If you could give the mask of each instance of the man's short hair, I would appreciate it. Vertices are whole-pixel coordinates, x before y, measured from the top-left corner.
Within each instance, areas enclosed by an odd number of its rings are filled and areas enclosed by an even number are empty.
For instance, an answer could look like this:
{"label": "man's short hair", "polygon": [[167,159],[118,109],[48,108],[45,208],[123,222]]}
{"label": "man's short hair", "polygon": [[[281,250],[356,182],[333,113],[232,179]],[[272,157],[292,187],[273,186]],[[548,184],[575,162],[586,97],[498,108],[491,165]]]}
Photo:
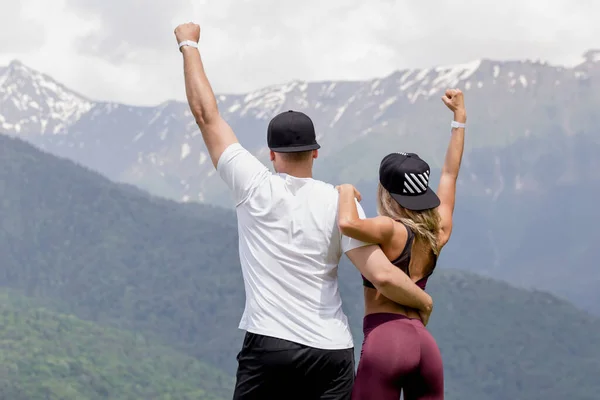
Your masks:
{"label": "man's short hair", "polygon": [[306,151],[298,152],[282,153],[278,153],[283,160],[293,163],[302,162],[309,160],[312,158],[313,150],[310,150]]}

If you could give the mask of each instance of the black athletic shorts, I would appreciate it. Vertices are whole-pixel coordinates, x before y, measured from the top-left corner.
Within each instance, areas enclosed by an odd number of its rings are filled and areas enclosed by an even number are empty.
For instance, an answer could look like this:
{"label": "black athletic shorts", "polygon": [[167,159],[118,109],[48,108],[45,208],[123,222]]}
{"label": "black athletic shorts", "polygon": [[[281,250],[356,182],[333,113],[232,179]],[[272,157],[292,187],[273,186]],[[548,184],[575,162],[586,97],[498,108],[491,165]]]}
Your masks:
{"label": "black athletic shorts", "polygon": [[234,395],[233,400],[301,400],[350,400],[355,374],[354,349],[332,350],[326,350],[309,347],[286,340],[250,333],[246,333],[242,349],[237,357],[238,365]]}

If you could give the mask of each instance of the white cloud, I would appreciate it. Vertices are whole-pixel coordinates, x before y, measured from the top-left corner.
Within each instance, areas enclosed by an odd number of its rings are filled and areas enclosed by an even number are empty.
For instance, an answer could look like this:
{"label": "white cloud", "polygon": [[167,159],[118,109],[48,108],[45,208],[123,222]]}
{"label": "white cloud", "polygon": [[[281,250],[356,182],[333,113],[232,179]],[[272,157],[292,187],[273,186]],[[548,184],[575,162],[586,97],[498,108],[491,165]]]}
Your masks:
{"label": "white cloud", "polygon": [[181,60],[172,31],[179,22],[198,21],[202,26],[201,46],[209,76],[217,92],[245,92],[265,85],[293,80],[356,79],[382,76],[400,68],[460,63],[480,58],[507,59],[541,59],[556,63],[574,63],[587,49],[600,47],[600,26],[596,24],[594,15],[600,15],[600,3],[588,0],[573,3],[566,0],[544,1],[455,1],[401,2],[389,0],[308,0],[291,2],[286,0],[154,0],[150,2],[138,0],[26,0],[19,3],[1,0],[4,13],[0,20],[7,28],[0,33],[0,65],[16,58],[54,77],[74,89],[92,98],[139,104],[155,104],[171,98],[184,99]]}
{"label": "white cloud", "polygon": [[31,1],[25,0],[17,2],[18,1],[1,0],[0,25],[2,29],[0,33],[0,51],[5,52],[17,51],[21,48],[26,47],[32,51],[38,50],[43,44],[45,32],[42,24],[28,17],[27,8],[31,5]]}
{"label": "white cloud", "polygon": [[173,41],[169,33],[173,31],[173,21],[181,16],[192,12],[192,3],[188,0],[123,0],[119,2],[102,0],[66,0],[66,6],[85,19],[95,21],[98,27],[83,37],[78,39],[76,48],[79,52],[98,56],[116,64],[141,62],[140,56],[145,53],[152,53],[158,50],[166,50]]}

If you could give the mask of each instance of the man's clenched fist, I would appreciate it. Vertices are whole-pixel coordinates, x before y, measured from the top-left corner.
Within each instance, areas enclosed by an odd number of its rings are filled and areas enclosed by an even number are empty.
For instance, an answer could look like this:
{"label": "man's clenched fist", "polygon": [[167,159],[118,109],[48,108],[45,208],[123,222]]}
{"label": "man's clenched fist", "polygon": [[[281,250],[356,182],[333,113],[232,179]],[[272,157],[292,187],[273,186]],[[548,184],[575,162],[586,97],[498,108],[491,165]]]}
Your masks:
{"label": "man's clenched fist", "polygon": [[464,99],[462,91],[458,89],[447,89],[445,94],[442,98],[442,100],[445,104],[450,110],[455,112],[464,110]]}
{"label": "man's clenched fist", "polygon": [[195,42],[199,42],[200,36],[200,26],[197,24],[189,22],[191,23],[180,24],[174,31],[178,44],[182,42],[187,40]]}

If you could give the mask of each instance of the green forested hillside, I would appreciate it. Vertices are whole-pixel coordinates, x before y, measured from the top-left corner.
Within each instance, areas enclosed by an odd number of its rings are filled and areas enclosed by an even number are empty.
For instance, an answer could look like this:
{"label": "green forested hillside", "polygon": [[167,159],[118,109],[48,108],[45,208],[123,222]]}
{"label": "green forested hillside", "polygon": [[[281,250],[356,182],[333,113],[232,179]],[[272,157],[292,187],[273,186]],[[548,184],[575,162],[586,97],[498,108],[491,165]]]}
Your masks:
{"label": "green forested hillside", "polygon": [[231,368],[235,351],[230,345],[241,337],[233,321],[242,315],[243,292],[237,254],[237,235],[234,215],[218,208],[195,205],[186,206],[156,198],[150,198],[131,188],[124,188],[72,163],[38,151],[26,143],[0,135],[0,265],[0,285],[22,290],[28,296],[54,300],[63,304],[61,309],[82,318],[112,325],[127,330],[138,330],[174,343],[181,349],[199,357],[208,350],[212,362]]}
{"label": "green forested hillside", "polygon": [[34,303],[11,292],[0,292],[0,398],[8,400],[80,400],[111,399],[218,400],[225,399],[231,385],[231,379],[225,375],[191,357],[182,355],[171,349],[150,343],[141,335],[118,331],[80,320],[73,316],[58,314],[39,307]]}
{"label": "green forested hillside", "polygon": [[[242,335],[237,326],[243,307],[243,287],[237,255],[237,236],[234,216],[221,210],[202,206],[190,207],[150,198],[129,188],[125,189],[71,163],[42,153],[21,142],[0,136],[0,190],[3,195],[0,205],[0,285],[43,301],[46,307],[95,322],[95,335],[106,335],[100,326],[111,326],[134,332],[224,369],[233,376]],[[442,267],[431,280],[430,289],[436,302],[431,328],[441,347],[445,362],[448,399],[504,400],[509,399],[592,399],[600,390],[600,322],[566,303],[546,294],[515,289],[506,284],[468,274],[448,271]],[[357,351],[361,341],[362,297],[359,274],[345,261],[341,266],[342,295],[355,335]],[[173,374],[170,365],[152,358],[151,367]],[[53,335],[40,335],[47,347]],[[75,334],[70,341],[75,341],[86,334]],[[33,379],[31,372],[21,379]],[[199,377],[198,385],[208,384]]]}

